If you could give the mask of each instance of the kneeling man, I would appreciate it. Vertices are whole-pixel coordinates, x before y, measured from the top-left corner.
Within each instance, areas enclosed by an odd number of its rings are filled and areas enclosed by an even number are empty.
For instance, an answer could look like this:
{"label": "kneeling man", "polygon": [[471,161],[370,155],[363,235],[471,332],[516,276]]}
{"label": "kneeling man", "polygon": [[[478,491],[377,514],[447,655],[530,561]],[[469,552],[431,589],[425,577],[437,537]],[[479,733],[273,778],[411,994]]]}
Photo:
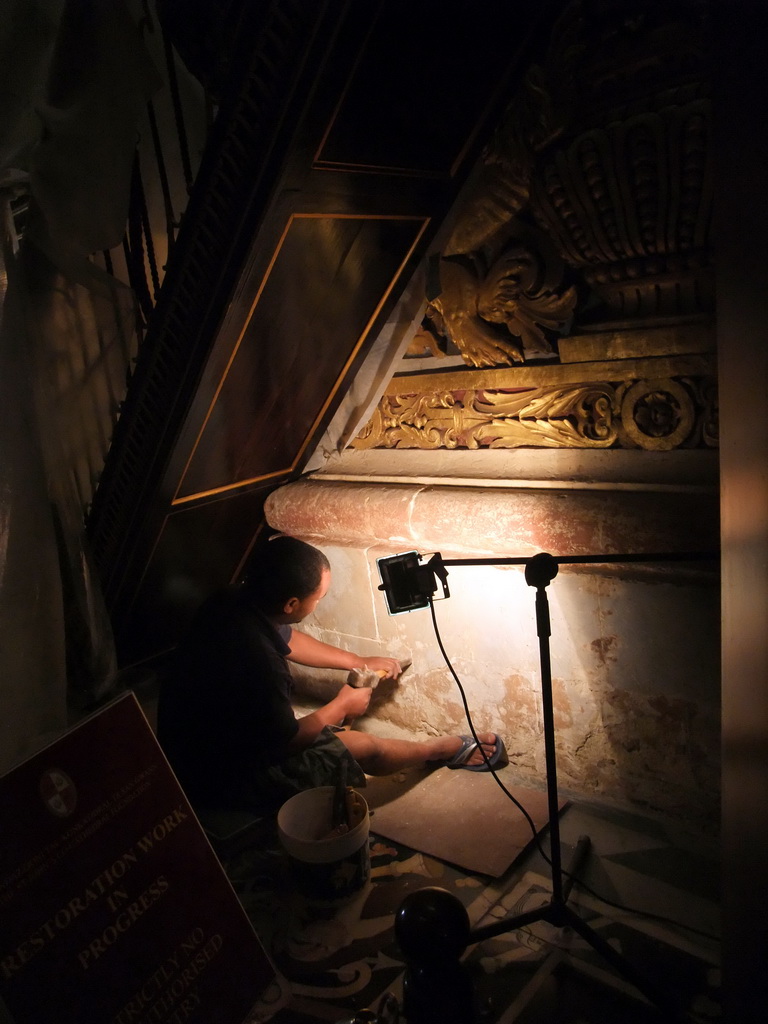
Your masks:
{"label": "kneeling man", "polygon": [[344,684],[335,697],[315,711],[297,719],[291,703],[293,680],[287,661],[318,668],[375,670],[394,680],[402,671],[398,660],[386,657],[363,657],[321,642],[293,628],[312,612],[328,591],[332,577],[327,557],[315,547],[289,536],[276,536],[255,554],[246,581],[209,598],[201,607],[162,684],[158,706],[158,738],[192,804],[201,808],[270,810],[300,790],[337,783],[345,764],[348,785],[365,786],[365,774],[382,775],[427,762],[480,771],[507,763],[503,742],[494,734],[479,734],[480,748],[470,736],[448,736],[419,741],[382,738],[350,728],[339,731],[333,728],[348,718],[356,719],[367,711],[373,690]]}

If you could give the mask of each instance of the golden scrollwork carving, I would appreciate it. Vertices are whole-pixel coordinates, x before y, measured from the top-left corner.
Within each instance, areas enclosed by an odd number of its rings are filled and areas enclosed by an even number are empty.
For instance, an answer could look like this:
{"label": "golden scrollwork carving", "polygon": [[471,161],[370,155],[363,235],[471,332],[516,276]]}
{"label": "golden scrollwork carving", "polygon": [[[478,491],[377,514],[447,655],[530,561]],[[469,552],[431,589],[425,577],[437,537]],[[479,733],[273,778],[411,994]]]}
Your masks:
{"label": "golden scrollwork carving", "polygon": [[455,345],[468,365],[478,367],[510,365],[514,362],[523,362],[526,356],[551,353],[554,349],[545,331],[560,331],[570,322],[576,302],[576,290],[572,287],[557,289],[562,273],[562,263],[553,259],[547,262],[542,252],[520,238],[509,241],[496,257],[489,261],[482,251],[466,256],[457,255],[441,259],[439,267],[441,291],[427,307],[427,316],[437,333],[446,337]]}
{"label": "golden scrollwork carving", "polygon": [[[654,451],[717,446],[716,364],[693,358],[714,351],[712,332],[714,301],[710,232],[713,197],[709,0],[568,0],[538,61],[528,68],[500,121],[438,254],[433,254],[427,278],[427,313],[414,354],[432,351],[450,370],[436,364],[431,388],[422,365],[417,376],[402,378],[401,395],[391,385],[372,421],[354,442],[355,448],[620,447]],[[425,345],[424,332],[431,332],[436,343]],[[455,370],[457,351],[467,366]]]}
{"label": "golden scrollwork carving", "polygon": [[716,435],[711,410],[705,403],[710,389],[707,382],[655,379],[614,383],[604,382],[511,390],[475,389],[384,396],[370,421],[351,444],[355,448],[420,449],[424,450],[534,447],[551,448],[596,448],[627,447],[658,451],[668,450],[700,440],[711,446]]}
{"label": "golden scrollwork carving", "polygon": [[382,399],[371,421],[353,442],[354,448],[416,448],[429,450],[465,448],[564,447],[603,448],[614,444],[618,435],[618,404],[614,385],[590,384],[576,387],[533,388],[515,392],[480,390],[461,392],[440,392],[418,395],[389,395]]}
{"label": "golden scrollwork carving", "polygon": [[[713,195],[708,0],[605,0],[597,6],[586,0],[571,0],[558,18],[541,61],[530,67],[484,152],[479,173],[445,243],[440,261],[440,295],[430,295],[427,324],[453,344],[468,365],[480,367],[509,365],[543,357],[558,361],[557,339],[574,325],[583,332],[618,325],[650,328],[661,323],[703,322],[714,310],[714,280],[709,237]],[[558,276],[552,276],[552,252],[560,262]]]}

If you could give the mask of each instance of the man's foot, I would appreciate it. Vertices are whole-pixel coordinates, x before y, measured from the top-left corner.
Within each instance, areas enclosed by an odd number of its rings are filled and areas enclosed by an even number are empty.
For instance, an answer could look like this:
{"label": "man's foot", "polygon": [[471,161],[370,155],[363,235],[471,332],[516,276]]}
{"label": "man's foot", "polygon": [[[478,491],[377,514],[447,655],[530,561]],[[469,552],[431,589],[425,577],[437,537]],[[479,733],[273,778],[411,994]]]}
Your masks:
{"label": "man's foot", "polygon": [[436,766],[445,766],[452,769],[462,768],[477,771],[487,771],[491,768],[500,768],[509,763],[503,741],[496,733],[478,734],[480,748],[472,736],[446,737],[442,744],[441,755],[427,762]]}

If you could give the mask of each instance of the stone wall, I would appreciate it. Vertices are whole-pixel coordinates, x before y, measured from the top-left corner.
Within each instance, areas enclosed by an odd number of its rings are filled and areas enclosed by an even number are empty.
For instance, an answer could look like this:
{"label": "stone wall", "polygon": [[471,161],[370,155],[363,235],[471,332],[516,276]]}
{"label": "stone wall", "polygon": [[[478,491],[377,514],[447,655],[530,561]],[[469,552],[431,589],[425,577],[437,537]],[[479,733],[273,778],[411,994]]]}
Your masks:
{"label": "stone wall", "polygon": [[[398,687],[380,686],[361,728],[399,735],[468,731],[461,692],[442,655],[429,609],[389,616],[380,586],[377,558],[408,549],[450,558],[528,557],[544,550],[557,556],[717,550],[717,496],[698,491],[553,489],[327,482],[320,478],[291,484],[270,496],[266,512],[272,527],[317,543],[330,558],[333,577],[330,593],[303,627],[319,638],[363,654],[384,653],[413,661]],[[562,566],[547,590],[551,621],[551,655],[560,788],[564,791],[617,801],[715,829],[719,805],[719,581],[715,561],[667,561]],[[501,732],[520,782],[537,786],[545,782],[535,590],[526,583],[523,566],[448,566],[450,598],[434,602],[435,618],[446,654],[462,684],[476,729]],[[341,672],[321,678],[301,672],[298,679],[305,693],[320,698],[343,680]]]}

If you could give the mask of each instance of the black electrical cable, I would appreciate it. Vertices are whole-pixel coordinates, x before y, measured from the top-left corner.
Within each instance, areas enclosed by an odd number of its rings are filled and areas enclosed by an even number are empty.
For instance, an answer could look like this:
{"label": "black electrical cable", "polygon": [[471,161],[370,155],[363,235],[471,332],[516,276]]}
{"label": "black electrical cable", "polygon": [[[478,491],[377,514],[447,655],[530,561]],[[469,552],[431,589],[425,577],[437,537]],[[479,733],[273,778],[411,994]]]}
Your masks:
{"label": "black electrical cable", "polygon": [[438,645],[447,666],[457,684],[471,733],[488,768],[497,784],[511,801],[515,804],[525,817],[531,829],[534,841],[543,857],[550,863],[549,859],[540,842],[535,823],[527,810],[509,791],[499,778],[483,749],[475,729],[465,692],[462,684],[445,650],[439,630],[435,614],[433,601],[430,597],[429,604],[434,630]]}
{"label": "black electrical cable", "polygon": [[[552,867],[552,861],[541,843],[535,823],[527,810],[509,791],[498,776],[483,749],[474,726],[464,688],[449,658],[442,641],[434,609],[434,602],[430,596],[429,604],[434,630],[439,649],[452,676],[458,687],[470,731],[495,781],[505,794],[518,808],[522,812],[528,823],[535,843],[543,859]],[[689,925],[661,915],[631,907],[611,900],[595,891],[582,880],[562,868],[562,874],[572,880],[575,884],[601,902],[616,909],[678,928],[695,934],[712,941],[719,942],[719,937]]]}

